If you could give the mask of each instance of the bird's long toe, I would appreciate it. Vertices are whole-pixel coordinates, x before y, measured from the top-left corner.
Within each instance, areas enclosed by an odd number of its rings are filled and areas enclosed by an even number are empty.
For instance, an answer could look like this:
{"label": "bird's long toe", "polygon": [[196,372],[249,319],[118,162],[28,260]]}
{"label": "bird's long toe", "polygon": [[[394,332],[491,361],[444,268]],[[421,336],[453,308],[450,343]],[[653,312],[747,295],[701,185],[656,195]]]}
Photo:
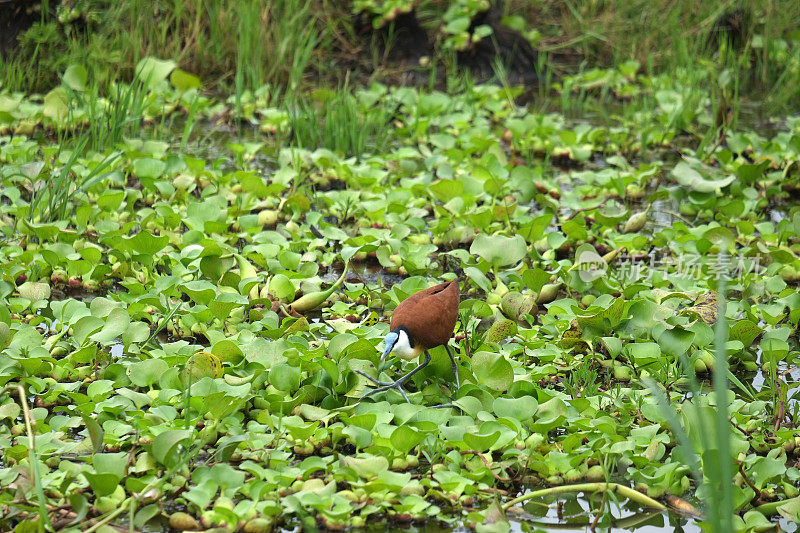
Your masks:
{"label": "bird's long toe", "polygon": [[409,399],[405,390],[403,389],[402,384],[404,381],[403,379],[390,383],[377,381],[370,377],[366,376],[373,380],[376,384],[380,385],[379,387],[371,390],[360,398],[362,400],[374,394],[387,391],[391,389],[397,389],[406,401],[406,402],[411,403]]}

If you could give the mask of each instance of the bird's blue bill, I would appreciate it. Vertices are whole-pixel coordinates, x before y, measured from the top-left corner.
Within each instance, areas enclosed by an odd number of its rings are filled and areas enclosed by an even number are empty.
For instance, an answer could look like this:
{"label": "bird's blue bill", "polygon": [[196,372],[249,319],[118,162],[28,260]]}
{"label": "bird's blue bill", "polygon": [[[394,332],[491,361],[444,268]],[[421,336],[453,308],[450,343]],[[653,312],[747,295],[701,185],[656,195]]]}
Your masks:
{"label": "bird's blue bill", "polygon": [[385,346],[384,351],[381,357],[382,362],[391,352],[394,346],[397,341],[399,336],[396,332],[390,331],[385,338]]}

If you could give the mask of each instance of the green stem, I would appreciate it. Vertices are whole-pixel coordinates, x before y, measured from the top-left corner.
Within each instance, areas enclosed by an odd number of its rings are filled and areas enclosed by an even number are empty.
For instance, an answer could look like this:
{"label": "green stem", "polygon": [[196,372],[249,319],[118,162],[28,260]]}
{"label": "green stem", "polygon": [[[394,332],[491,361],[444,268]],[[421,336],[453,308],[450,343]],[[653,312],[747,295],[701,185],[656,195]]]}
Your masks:
{"label": "green stem", "polygon": [[503,511],[519,503],[532,499],[555,494],[574,492],[587,492],[612,491],[644,506],[659,509],[666,509],[666,506],[651,498],[629,487],[617,483],[595,482],[587,483],[559,486],[534,491],[509,501],[502,506]]}
{"label": "green stem", "polygon": [[39,514],[41,521],[39,525],[40,531],[48,530],[53,532],[53,527],[49,520],[41,478],[41,474],[39,470],[39,464],[35,448],[35,435],[32,428],[31,421],[31,415],[28,407],[26,395],[22,385],[17,385],[19,399],[22,406],[23,412],[29,444],[28,448],[31,476],[34,482],[38,500]]}

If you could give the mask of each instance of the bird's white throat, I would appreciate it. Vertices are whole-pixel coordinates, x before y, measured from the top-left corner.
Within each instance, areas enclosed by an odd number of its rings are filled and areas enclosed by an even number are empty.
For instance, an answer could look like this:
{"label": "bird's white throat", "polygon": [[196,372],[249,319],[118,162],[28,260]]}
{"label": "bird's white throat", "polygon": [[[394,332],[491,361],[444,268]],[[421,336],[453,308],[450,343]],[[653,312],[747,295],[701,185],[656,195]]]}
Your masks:
{"label": "bird's white throat", "polygon": [[398,357],[408,360],[419,356],[419,351],[411,347],[410,340],[406,332],[401,329],[398,334],[398,338],[394,345],[392,352]]}

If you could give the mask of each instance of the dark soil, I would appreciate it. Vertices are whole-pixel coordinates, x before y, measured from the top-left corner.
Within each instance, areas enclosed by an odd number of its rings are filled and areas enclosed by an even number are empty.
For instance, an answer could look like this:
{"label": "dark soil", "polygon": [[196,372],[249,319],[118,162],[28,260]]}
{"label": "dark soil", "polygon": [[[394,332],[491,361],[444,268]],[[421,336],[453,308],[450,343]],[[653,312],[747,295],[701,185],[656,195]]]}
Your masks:
{"label": "dark soil", "polygon": [[35,22],[41,18],[39,8],[39,2],[34,0],[0,0],[0,56],[4,56],[16,49],[18,42],[18,36],[29,28]]}

